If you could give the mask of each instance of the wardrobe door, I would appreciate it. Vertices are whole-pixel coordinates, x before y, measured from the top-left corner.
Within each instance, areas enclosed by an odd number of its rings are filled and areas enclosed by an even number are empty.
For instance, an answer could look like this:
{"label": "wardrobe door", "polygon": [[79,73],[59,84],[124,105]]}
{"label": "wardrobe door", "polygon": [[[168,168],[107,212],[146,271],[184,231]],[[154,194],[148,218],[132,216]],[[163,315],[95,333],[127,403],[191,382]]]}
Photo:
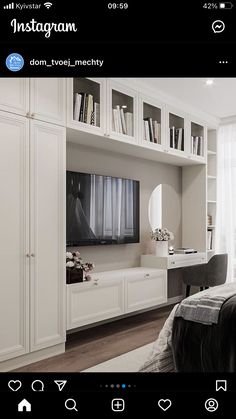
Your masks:
{"label": "wardrobe door", "polygon": [[29,78],[18,78],[12,77],[10,78],[0,78],[0,110],[14,113],[19,115],[26,116],[29,111]]}
{"label": "wardrobe door", "polygon": [[29,314],[28,310],[29,304],[29,232],[29,123],[27,119],[23,117],[5,112],[0,112],[0,194],[1,198],[0,207],[0,264],[1,268],[0,281],[0,361],[2,361],[25,354],[29,351]]}
{"label": "wardrobe door", "polygon": [[31,351],[37,350],[61,343],[65,341],[65,250],[66,246],[65,239],[65,176],[66,172],[65,163],[65,128],[38,121],[30,121],[30,217],[31,221],[30,238],[30,246],[31,262],[30,266],[31,324]]}
{"label": "wardrobe door", "polygon": [[66,80],[63,78],[30,78],[30,114],[31,118],[64,126],[66,125]]}

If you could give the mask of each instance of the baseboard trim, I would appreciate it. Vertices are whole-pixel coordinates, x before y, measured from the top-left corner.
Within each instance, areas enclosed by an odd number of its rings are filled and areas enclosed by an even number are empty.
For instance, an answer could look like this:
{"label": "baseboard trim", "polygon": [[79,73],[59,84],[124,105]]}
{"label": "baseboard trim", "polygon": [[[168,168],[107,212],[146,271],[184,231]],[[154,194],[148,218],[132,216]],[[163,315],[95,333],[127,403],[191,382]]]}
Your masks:
{"label": "baseboard trim", "polygon": [[65,352],[65,343],[62,343],[57,345],[27,354],[23,355],[19,357],[4,361],[0,363],[0,372],[6,372],[14,370],[22,367],[42,360],[51,357],[61,354]]}

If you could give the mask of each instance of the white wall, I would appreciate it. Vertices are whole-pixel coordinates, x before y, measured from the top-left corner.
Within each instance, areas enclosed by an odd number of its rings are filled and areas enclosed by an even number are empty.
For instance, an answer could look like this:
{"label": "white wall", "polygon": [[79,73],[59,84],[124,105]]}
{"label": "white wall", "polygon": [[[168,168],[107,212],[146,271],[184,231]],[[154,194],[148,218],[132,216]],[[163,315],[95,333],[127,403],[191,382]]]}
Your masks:
{"label": "white wall", "polygon": [[[153,190],[159,183],[163,183],[171,185],[177,193],[180,201],[179,204],[181,209],[181,168],[137,158],[99,150],[94,148],[88,148],[77,144],[67,143],[67,170],[76,171],[121,177],[133,179],[140,181],[140,243],[136,244],[81,247],[79,249],[84,260],[95,263],[95,270],[98,271],[138,266],[140,262],[140,255],[143,253],[151,253],[154,244],[150,239],[150,233],[151,229],[148,220],[148,204],[150,196]],[[175,234],[175,239],[174,243],[177,247],[181,245],[181,222]]]}

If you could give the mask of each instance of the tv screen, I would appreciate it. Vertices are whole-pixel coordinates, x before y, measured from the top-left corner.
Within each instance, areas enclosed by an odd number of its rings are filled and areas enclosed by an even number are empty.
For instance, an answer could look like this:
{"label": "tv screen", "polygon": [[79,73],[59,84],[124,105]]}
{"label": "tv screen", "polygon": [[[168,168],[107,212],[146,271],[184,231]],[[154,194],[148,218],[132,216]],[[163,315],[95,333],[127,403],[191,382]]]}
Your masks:
{"label": "tv screen", "polygon": [[67,246],[97,245],[135,243],[139,242],[139,181],[108,176],[67,171]]}

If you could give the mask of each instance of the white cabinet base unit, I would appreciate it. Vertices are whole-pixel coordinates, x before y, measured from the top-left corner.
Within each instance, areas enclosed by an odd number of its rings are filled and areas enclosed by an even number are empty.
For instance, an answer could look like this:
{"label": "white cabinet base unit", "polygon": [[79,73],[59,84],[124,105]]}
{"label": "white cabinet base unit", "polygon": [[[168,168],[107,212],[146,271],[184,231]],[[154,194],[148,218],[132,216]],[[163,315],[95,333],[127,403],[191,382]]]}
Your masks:
{"label": "white cabinet base unit", "polygon": [[91,274],[92,280],[87,282],[67,285],[67,330],[88,325],[94,323],[152,307],[156,307],[167,302],[167,275],[165,271],[158,269],[136,268],[130,268],[126,269]]}

